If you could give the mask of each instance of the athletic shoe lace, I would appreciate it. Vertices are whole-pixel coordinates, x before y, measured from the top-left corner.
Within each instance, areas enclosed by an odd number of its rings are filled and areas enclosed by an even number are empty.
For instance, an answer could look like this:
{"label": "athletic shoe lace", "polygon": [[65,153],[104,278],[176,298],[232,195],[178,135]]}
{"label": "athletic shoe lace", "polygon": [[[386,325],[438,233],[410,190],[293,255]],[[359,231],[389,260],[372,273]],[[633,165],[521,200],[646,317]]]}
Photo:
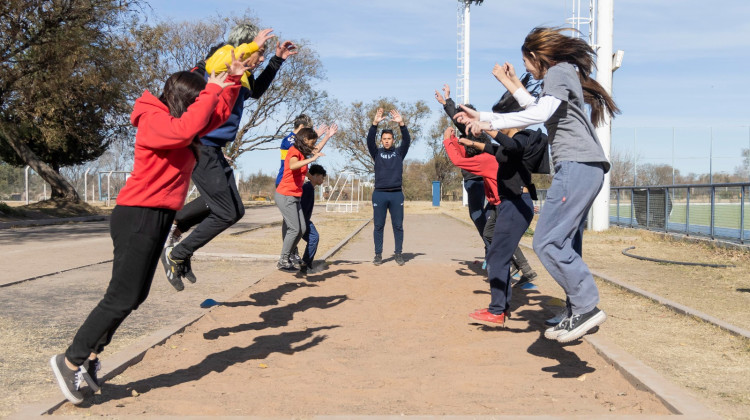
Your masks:
{"label": "athletic shoe lace", "polygon": [[78,371],[76,373],[74,381],[74,385],[76,390],[80,390],[81,387],[85,381],[83,374],[83,370],[79,367]]}

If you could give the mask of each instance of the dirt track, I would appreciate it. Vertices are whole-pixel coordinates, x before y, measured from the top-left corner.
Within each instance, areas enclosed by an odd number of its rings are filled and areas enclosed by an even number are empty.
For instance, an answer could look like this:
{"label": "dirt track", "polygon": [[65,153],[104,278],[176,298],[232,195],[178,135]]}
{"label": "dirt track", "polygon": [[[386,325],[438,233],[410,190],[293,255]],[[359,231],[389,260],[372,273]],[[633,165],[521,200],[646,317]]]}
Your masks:
{"label": "dirt track", "polygon": [[[276,271],[205,316],[201,320],[147,353],[142,361],[108,383],[101,393],[78,408],[66,403],[56,414],[81,415],[215,415],[308,416],[318,414],[619,414],[664,414],[668,412],[652,395],[636,390],[583,341],[564,346],[542,338],[542,320],[549,315],[545,291],[515,291],[513,319],[502,329],[473,325],[466,314],[488,303],[488,286],[475,261],[482,256],[475,230],[445,215],[406,215],[405,267],[388,260],[381,268],[372,266],[372,230],[370,225],[331,262],[326,272],[304,279]],[[386,227],[385,257],[392,248],[392,236]]]}

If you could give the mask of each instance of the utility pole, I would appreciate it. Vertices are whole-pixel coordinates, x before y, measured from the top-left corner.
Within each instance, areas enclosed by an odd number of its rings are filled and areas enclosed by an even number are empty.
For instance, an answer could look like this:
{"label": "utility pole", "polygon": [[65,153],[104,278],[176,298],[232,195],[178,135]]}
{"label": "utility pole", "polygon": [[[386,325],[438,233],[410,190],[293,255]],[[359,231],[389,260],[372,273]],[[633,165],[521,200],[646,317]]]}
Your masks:
{"label": "utility pole", "polygon": [[[457,72],[456,95],[456,104],[469,104],[470,48],[470,8],[472,3],[480,5],[484,0],[458,0],[457,19]],[[463,197],[462,201],[464,206],[468,205],[468,196],[467,191],[463,188]]]}

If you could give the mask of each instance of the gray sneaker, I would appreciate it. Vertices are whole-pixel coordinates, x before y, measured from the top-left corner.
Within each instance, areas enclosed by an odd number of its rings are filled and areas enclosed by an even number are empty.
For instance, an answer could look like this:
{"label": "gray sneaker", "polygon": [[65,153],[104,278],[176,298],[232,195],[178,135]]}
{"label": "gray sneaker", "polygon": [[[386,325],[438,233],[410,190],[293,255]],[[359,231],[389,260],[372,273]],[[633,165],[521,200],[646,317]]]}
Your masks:
{"label": "gray sneaker", "polygon": [[78,383],[86,382],[91,389],[95,392],[100,391],[100,384],[98,376],[98,373],[101,369],[101,364],[98,358],[93,360],[87,359],[84,363],[80,368],[78,374],[81,378]]}
{"label": "gray sneaker", "polygon": [[380,254],[376,254],[373,260],[373,264],[376,266],[378,266],[382,264],[382,255]]}
{"label": "gray sneaker", "polygon": [[298,270],[289,260],[288,258],[281,258],[277,263],[277,269],[284,271],[288,271],[293,272]]}
{"label": "gray sneaker", "polygon": [[51,357],[50,362],[54,375],[61,390],[66,399],[75,405],[81,404],[83,401],[83,395],[79,390],[81,383],[80,384],[81,377],[77,374],[80,369],[76,370],[72,370],[66,365],[64,354],[59,354]]}
{"label": "gray sneaker", "polygon": [[584,314],[574,314],[569,317],[567,323],[559,334],[557,334],[556,339],[558,342],[565,343],[573,341],[581,337],[586,334],[592,329],[604,323],[606,319],[606,314],[602,311],[595,307],[594,309]]}
{"label": "gray sneaker", "polygon": [[401,253],[397,253],[394,255],[394,259],[396,263],[400,266],[402,266],[406,263],[405,262]]}

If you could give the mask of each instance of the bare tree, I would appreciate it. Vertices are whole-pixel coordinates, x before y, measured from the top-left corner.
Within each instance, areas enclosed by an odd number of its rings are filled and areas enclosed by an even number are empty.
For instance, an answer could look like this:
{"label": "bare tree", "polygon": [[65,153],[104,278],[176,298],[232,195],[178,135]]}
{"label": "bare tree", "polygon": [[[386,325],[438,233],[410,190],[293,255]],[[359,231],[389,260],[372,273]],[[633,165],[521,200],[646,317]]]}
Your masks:
{"label": "bare tree", "polygon": [[[317,54],[303,41],[295,41],[300,52],[285,61],[268,90],[258,99],[249,99],[244,107],[242,122],[234,142],[227,145],[224,153],[235,162],[243,153],[255,150],[265,150],[277,148],[276,142],[289,133],[294,118],[301,113],[310,114],[315,120],[329,120],[328,96],[326,92],[317,88],[317,83],[325,80],[325,72]],[[261,28],[263,24],[247,11],[242,15],[230,18],[210,17],[200,21],[164,22],[154,26],[140,27],[138,38],[144,50],[151,54],[149,62],[155,62],[148,76],[154,80],[162,80],[175,71],[188,70],[207,57],[214,48],[223,44],[225,36],[231,28],[240,23],[250,22]],[[268,44],[266,50],[266,63],[275,53],[275,44]]]}
{"label": "bare tree", "polygon": [[[339,133],[330,141],[334,148],[340,151],[349,161],[345,169],[361,173],[374,174],[374,163],[368,151],[366,143],[366,137],[376,112],[378,108],[382,108],[387,112],[393,109],[397,109],[401,115],[410,133],[413,145],[422,137],[422,122],[431,113],[424,101],[418,101],[411,103],[404,103],[392,98],[380,98],[369,103],[355,102],[344,108],[339,105],[333,113],[344,117],[338,120]],[[399,130],[395,122],[381,123],[380,128],[392,128],[395,134],[398,139]]]}

